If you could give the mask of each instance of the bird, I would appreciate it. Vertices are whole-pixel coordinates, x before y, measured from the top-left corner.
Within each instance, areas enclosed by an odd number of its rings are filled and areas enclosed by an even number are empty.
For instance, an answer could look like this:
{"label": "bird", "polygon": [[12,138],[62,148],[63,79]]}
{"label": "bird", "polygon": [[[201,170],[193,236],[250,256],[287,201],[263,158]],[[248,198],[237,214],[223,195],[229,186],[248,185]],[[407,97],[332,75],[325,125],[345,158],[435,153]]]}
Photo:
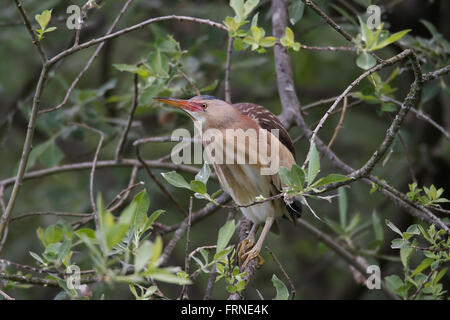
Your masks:
{"label": "bird", "polygon": [[[180,99],[164,97],[154,97],[155,100],[182,110],[191,118],[205,136],[207,132],[213,131],[224,138],[220,149],[216,136],[212,139],[202,138],[202,143],[205,149],[209,151],[210,160],[223,190],[228,193],[240,209],[243,215],[253,223],[248,236],[237,246],[237,255],[239,266],[244,267],[254,259],[258,260],[258,267],[262,265],[264,261],[259,255],[264,241],[271,228],[276,229],[275,218],[284,217],[294,221],[301,216],[302,199],[284,194],[281,198],[284,186],[277,171],[283,166],[290,170],[292,165],[296,164],[296,153],[291,138],[277,116],[264,107],[257,104],[245,102],[231,104],[213,96],[205,95],[200,95],[187,99]],[[249,139],[240,140],[235,144],[235,138],[228,138],[227,133],[238,131],[238,133],[256,131],[257,148]],[[228,162],[223,160],[227,155],[222,154],[221,161],[217,161],[221,152],[230,152],[232,156],[241,157],[241,161]],[[273,171],[268,174],[262,174],[263,170],[268,168],[268,158],[272,159],[276,166]],[[259,239],[255,242],[258,229],[263,226]],[[253,156],[257,159],[253,163],[248,160]],[[254,199],[265,199],[257,203]]]}

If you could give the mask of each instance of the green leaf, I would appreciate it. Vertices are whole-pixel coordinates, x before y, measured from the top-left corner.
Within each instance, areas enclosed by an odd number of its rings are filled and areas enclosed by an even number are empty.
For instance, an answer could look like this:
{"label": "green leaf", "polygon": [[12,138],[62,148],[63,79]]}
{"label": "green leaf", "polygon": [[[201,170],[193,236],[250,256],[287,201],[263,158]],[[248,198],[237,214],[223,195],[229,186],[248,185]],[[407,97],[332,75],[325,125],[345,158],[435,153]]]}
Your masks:
{"label": "green leaf", "polygon": [[44,166],[49,167],[57,166],[61,161],[64,157],[64,154],[56,144],[54,139],[53,139],[49,141],[49,143],[46,148],[41,155],[39,160]]}
{"label": "green leaf", "polygon": [[371,48],[372,51],[381,49],[381,48],[385,47],[390,44],[400,39],[409,32],[412,30],[410,29],[406,29],[408,30],[403,30],[399,32],[395,33],[391,35],[386,39],[383,40],[372,47]]}
{"label": "green leaf", "polygon": [[382,103],[381,107],[381,111],[386,112],[396,112],[397,110],[397,106],[393,103],[389,102],[387,103]]}
{"label": "green leaf", "polygon": [[169,283],[174,283],[180,285],[190,284],[192,282],[187,279],[185,279],[174,274],[168,269],[152,268],[148,268],[150,269],[145,272],[145,275],[150,277],[154,279],[155,280],[164,282]]}
{"label": "green leaf", "polygon": [[376,65],[376,61],[375,58],[368,53],[366,52],[362,52],[357,58],[356,62],[357,66],[364,70],[366,70],[370,69]]}
{"label": "green leaf", "polygon": [[341,182],[345,181],[349,179],[349,177],[344,175],[338,174],[329,174],[328,176],[318,179],[312,186],[316,188],[317,188],[333,183]]}
{"label": "green leaf", "polygon": [[146,78],[150,76],[150,74],[148,70],[141,66],[139,67],[135,65],[123,64],[113,64],[113,68],[114,67],[121,72],[127,72],[137,74],[143,78]]}
{"label": "green leaf", "polygon": [[346,191],[344,187],[339,187],[338,192],[339,196],[338,201],[339,207],[339,211],[340,223],[342,228],[345,228],[347,221],[347,206],[348,208],[347,196]]}
{"label": "green leaf", "polygon": [[87,228],[82,228],[77,230],[76,229],[75,233],[81,240],[82,236],[84,236],[93,240],[95,240],[95,231],[93,229]]}
{"label": "green leaf", "polygon": [[147,217],[147,213],[150,205],[150,202],[147,191],[148,190],[144,189],[138,193],[133,199],[132,204],[136,204],[135,205],[134,226],[137,227],[142,233],[144,226],[145,223],[146,225],[148,221]]}
{"label": "green leaf", "polygon": [[289,296],[289,293],[287,288],[285,284],[274,274],[273,273],[272,280],[273,285],[275,288],[277,293],[275,298],[272,300],[288,300]]}
{"label": "green leaf", "polygon": [[358,17],[360,24],[361,28],[361,32],[362,38],[365,42],[366,46],[366,48],[370,50],[372,47],[374,43],[375,39],[375,35],[372,30],[371,31],[365,23],[364,23],[360,17]]}
{"label": "green leaf", "polygon": [[304,10],[304,4],[302,0],[294,0],[289,6],[288,8],[289,20],[292,25],[294,25],[299,21],[300,21],[303,16]]}
{"label": "green leaf", "polygon": [[115,224],[107,231],[106,236],[106,244],[108,249],[111,249],[118,244],[119,244],[129,230],[129,225],[125,224]]}
{"label": "green leaf", "polygon": [[434,282],[434,285],[438,284],[438,283],[441,279],[446,273],[448,269],[448,267],[444,268],[437,274],[437,275],[433,282]]}
{"label": "green leaf", "polygon": [[288,185],[288,186],[292,185],[292,183],[290,179],[290,174],[289,170],[285,167],[281,166],[279,169],[279,176],[282,183]]}
{"label": "green leaf", "polygon": [[159,75],[163,77],[168,77],[168,65],[166,60],[167,60],[165,56],[161,54],[159,48],[157,49],[156,49],[152,56],[152,66],[154,71]]}
{"label": "green leaf", "polygon": [[235,231],[235,223],[234,219],[231,220],[225,223],[225,225],[220,228],[218,234],[218,238],[217,242],[216,253],[223,251],[228,244],[232,237]]}
{"label": "green leaf", "polygon": [[54,31],[58,28],[56,27],[52,27],[45,29],[45,31],[43,32],[48,33]]}
{"label": "green leaf", "polygon": [[385,282],[387,287],[393,291],[395,291],[404,285],[403,280],[397,275],[391,275],[386,277],[385,278]]}
{"label": "green leaf", "polygon": [[191,190],[195,192],[203,195],[206,194],[207,189],[205,184],[201,181],[193,180],[190,182],[190,186]]}
{"label": "green leaf", "polygon": [[135,272],[139,272],[145,268],[150,261],[151,256],[152,258],[154,246],[153,245],[150,241],[146,240],[145,240],[136,251],[134,263],[135,267]]}
{"label": "green leaf", "polygon": [[59,226],[55,225],[50,225],[45,231],[45,242],[47,245],[59,242],[63,239],[64,233],[62,229]]}
{"label": "green leaf", "polygon": [[271,36],[267,37],[265,37],[260,41],[260,45],[264,47],[270,47],[274,46],[276,42],[276,38]]}
{"label": "green leaf", "polygon": [[205,184],[206,184],[210,176],[211,172],[211,170],[208,163],[205,162],[201,170],[196,174],[195,179],[195,180],[203,182]]}
{"label": "green leaf", "polygon": [[244,20],[245,16],[244,5],[244,0],[230,0],[230,5],[234,11],[238,21],[240,21]]}
{"label": "green leaf", "polygon": [[161,214],[165,213],[165,210],[159,209],[151,214],[148,218],[146,222],[144,227],[142,228],[142,232],[146,231],[157,219]]}
{"label": "green leaf", "polygon": [[292,183],[293,184],[301,189],[303,189],[303,186],[305,182],[305,174],[304,172],[298,165],[294,164],[294,166],[293,164],[289,173],[290,180]]}
{"label": "green leaf", "polygon": [[155,265],[155,264],[161,256],[163,248],[163,244],[162,237],[158,235],[155,240],[153,244],[153,253],[151,259],[151,266]]}
{"label": "green leaf", "polygon": [[186,181],[183,176],[174,171],[170,171],[172,172],[162,173],[161,174],[166,181],[175,187],[184,188],[191,190],[191,188],[189,184]]}
{"label": "green leaf", "polygon": [[400,235],[402,238],[403,236],[403,235],[401,231],[391,222],[387,219],[385,219],[385,222],[388,227],[393,231]]}
{"label": "green leaf", "polygon": [[309,155],[308,174],[307,183],[308,181],[308,186],[311,185],[316,177],[320,170],[320,158],[315,144],[314,141],[311,145],[311,149]]}
{"label": "green leaf", "polygon": [[430,266],[434,261],[434,259],[430,258],[425,258],[416,268],[412,274],[411,273],[411,277],[413,277],[421,272]]}
{"label": "green leaf", "polygon": [[376,212],[377,211],[373,211],[372,215],[372,219],[375,236],[376,241],[381,244],[383,242],[384,238],[384,233],[380,218],[379,217]]}
{"label": "green leaf", "polygon": [[391,243],[391,248],[394,249],[400,249],[406,246],[407,244],[407,243],[404,239],[398,238],[394,239],[393,239]]}
{"label": "green leaf", "polygon": [[29,254],[36,260],[43,265],[47,265],[39,255],[31,251],[29,251]]}
{"label": "green leaf", "polygon": [[259,2],[259,0],[246,0],[244,6],[243,5],[244,13],[244,18],[247,18],[250,13],[258,6]]}
{"label": "green leaf", "polygon": [[408,268],[409,260],[411,256],[414,251],[414,248],[405,246],[405,247],[400,248],[400,255],[401,261],[404,267],[404,268]]}
{"label": "green leaf", "polygon": [[35,15],[35,18],[42,30],[44,30],[48,24],[51,18],[51,10],[45,10],[40,14]]}

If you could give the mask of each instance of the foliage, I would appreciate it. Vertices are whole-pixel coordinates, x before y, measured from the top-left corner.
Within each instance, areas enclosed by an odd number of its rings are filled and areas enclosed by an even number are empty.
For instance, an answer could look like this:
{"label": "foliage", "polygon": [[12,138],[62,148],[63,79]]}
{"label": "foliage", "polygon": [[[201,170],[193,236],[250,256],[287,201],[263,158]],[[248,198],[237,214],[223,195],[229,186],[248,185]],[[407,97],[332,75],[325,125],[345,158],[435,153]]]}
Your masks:
{"label": "foliage", "polygon": [[[441,281],[448,269],[448,263],[450,260],[450,239],[446,237],[444,230],[436,230],[434,225],[429,226],[428,229],[419,224],[413,224],[404,232],[400,231],[392,222],[386,219],[386,225],[400,237],[392,240],[391,248],[399,250],[404,273],[403,279],[397,275],[393,275],[386,277],[386,284],[404,299],[443,299],[446,292]],[[420,255],[420,262],[414,268],[411,263],[411,259],[413,255]],[[426,246],[422,247],[418,245],[422,242],[426,242]]]}

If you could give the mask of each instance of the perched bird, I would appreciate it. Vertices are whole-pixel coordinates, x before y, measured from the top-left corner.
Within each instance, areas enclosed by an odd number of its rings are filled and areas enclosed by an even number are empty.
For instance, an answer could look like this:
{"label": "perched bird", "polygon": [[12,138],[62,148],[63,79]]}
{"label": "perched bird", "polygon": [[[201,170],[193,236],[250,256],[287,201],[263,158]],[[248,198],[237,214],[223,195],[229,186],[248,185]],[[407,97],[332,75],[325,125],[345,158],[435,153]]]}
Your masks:
{"label": "perched bird", "polygon": [[[187,100],[161,97],[154,98],[158,101],[184,110],[199,128],[205,137],[210,130],[215,134],[213,139],[202,138],[202,142],[209,155],[222,189],[229,194],[242,211],[243,215],[253,223],[249,235],[238,245],[238,260],[241,266],[245,267],[251,260],[257,258],[260,266],[263,262],[259,254],[264,240],[274,223],[275,218],[281,217],[287,212],[294,221],[301,213],[301,200],[296,198],[274,197],[281,193],[283,186],[279,176],[278,171],[281,166],[291,169],[296,159],[295,150],[289,135],[275,115],[260,105],[249,103],[242,103],[230,104],[212,96],[200,95]],[[261,196],[265,198],[273,197],[274,199],[255,204],[256,199]],[[261,225],[265,225],[256,243],[255,239],[258,229]],[[233,162],[225,161],[230,154],[235,157]],[[231,131],[236,136],[228,135]],[[220,142],[218,136],[223,137]],[[254,161],[249,161],[253,157]]]}

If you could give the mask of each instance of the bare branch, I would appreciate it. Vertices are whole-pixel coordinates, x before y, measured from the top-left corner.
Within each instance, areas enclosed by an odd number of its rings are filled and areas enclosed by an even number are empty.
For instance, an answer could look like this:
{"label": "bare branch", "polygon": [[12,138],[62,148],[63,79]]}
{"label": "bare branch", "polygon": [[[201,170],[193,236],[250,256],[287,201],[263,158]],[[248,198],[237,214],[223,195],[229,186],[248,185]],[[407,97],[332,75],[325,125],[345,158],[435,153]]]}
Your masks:
{"label": "bare branch", "polygon": [[[86,72],[90,67],[96,58],[99,54],[104,45],[103,41],[97,48],[88,61],[84,67],[77,76],[72,83],[68,89],[61,103],[54,107],[43,110],[40,110],[39,114],[50,112],[57,110],[64,106],[67,102],[72,92],[79,81]],[[107,32],[105,36],[110,35],[117,25],[119,21],[127,9],[129,5],[133,0],[127,0],[120,12],[111,26]],[[78,48],[78,44],[79,30],[78,29],[74,46],[67,50]],[[51,62],[49,63],[53,64],[57,62],[57,61]]]}
{"label": "bare branch", "polygon": [[[331,249],[338,255],[345,260],[348,264],[352,266],[362,274],[367,274],[366,271],[367,266],[361,264],[359,260],[351,254],[344,248],[341,246],[330,237],[319,230],[304,220],[302,219],[297,219],[296,226],[300,227],[307,231],[318,239]],[[399,300],[398,296],[396,295],[388,289],[383,281],[381,281],[381,288],[390,299]]]}
{"label": "bare branch", "polygon": [[[191,224],[192,214],[193,198],[191,195],[190,200],[189,208],[188,223],[186,233],[186,238],[185,259],[185,270],[186,274],[189,274],[190,270],[189,256],[190,238],[190,234]],[[187,285],[183,285],[182,290],[180,297],[181,300],[185,300],[189,299],[188,292],[187,293],[188,288]]]}
{"label": "bare branch", "polygon": [[13,298],[8,295],[3,291],[0,289],[0,295],[3,296],[4,299],[7,300],[15,300],[15,298]]}
{"label": "bare branch", "polygon": [[[324,123],[329,116],[334,110],[343,98],[348,95],[351,90],[356,86],[364,79],[368,76],[376,72],[385,67],[396,63],[406,58],[411,55],[411,50],[408,49],[395,56],[391,58],[386,60],[367,71],[362,74],[349,85],[344,91],[335,101],[333,104],[327,111],[321,119],[318,124],[314,130],[310,139],[311,144],[310,149],[311,150],[312,143],[315,142],[316,137],[318,132],[322,127]],[[310,153],[309,151],[308,154],[302,166],[304,168],[308,162]]]}
{"label": "bare branch", "polygon": [[36,123],[37,115],[40,104],[40,99],[45,82],[48,75],[48,67],[44,64],[41,71],[33,100],[25,140],[19,165],[12,192],[6,208],[0,220],[0,239],[6,240],[6,230],[9,218],[14,208],[16,202],[20,187],[22,183],[29,157],[32,148],[32,144]]}
{"label": "bare branch", "polygon": [[47,211],[43,211],[41,212],[35,212],[25,213],[19,216],[11,218],[9,222],[12,222],[20,220],[24,218],[40,216],[48,215],[52,215],[62,217],[89,217],[93,215],[90,213],[79,213],[61,212]]}
{"label": "bare branch", "polygon": [[77,46],[68,49],[58,54],[49,60],[49,64],[53,64],[62,59],[74,53],[92,46],[121,36],[125,34],[133,31],[138,30],[150,24],[157,22],[170,20],[183,21],[187,21],[197,23],[204,24],[221,29],[221,30],[228,31],[227,27],[220,23],[214,22],[210,20],[186,16],[168,15],[170,16],[164,16],[148,19],[142,22],[127,28],[122,29],[113,33],[104,35],[104,36],[85,42]]}
{"label": "bare branch", "polygon": [[229,37],[227,47],[226,65],[225,70],[225,101],[229,103],[232,103],[231,96],[230,82],[231,70],[231,59],[233,43],[233,39],[230,35]]}
{"label": "bare branch", "polygon": [[[80,163],[75,163],[52,167],[50,168],[32,171],[25,174],[22,180],[30,180],[62,173],[76,171],[91,169],[93,162],[82,162]],[[191,173],[197,173],[200,169],[193,166],[157,161],[152,161],[150,160],[145,162],[149,168],[175,170],[179,170]],[[97,169],[102,168],[127,167],[136,167],[141,168],[142,164],[136,159],[122,159],[119,163],[114,160],[108,160],[98,161],[96,165]],[[8,186],[15,183],[16,179],[14,176],[0,181],[0,185]],[[215,179],[215,174],[210,177]]]}
{"label": "bare branch", "polygon": [[154,182],[163,192],[175,205],[183,215],[187,217],[188,216],[188,212],[186,210],[176,199],[154,175],[151,171],[150,168],[142,158],[140,152],[139,144],[135,144],[135,149],[137,157],[139,161],[142,165],[146,171],[147,173]]}
{"label": "bare branch", "polygon": [[90,194],[90,198],[97,229],[98,229],[98,215],[96,206],[95,202],[94,189],[94,178],[98,157],[100,151],[105,137],[102,131],[99,130],[91,127],[85,124],[80,123],[76,123],[74,124],[85,128],[101,136],[100,137],[94,156],[94,158],[92,164],[92,168],[90,174],[90,182],[89,186]]}

